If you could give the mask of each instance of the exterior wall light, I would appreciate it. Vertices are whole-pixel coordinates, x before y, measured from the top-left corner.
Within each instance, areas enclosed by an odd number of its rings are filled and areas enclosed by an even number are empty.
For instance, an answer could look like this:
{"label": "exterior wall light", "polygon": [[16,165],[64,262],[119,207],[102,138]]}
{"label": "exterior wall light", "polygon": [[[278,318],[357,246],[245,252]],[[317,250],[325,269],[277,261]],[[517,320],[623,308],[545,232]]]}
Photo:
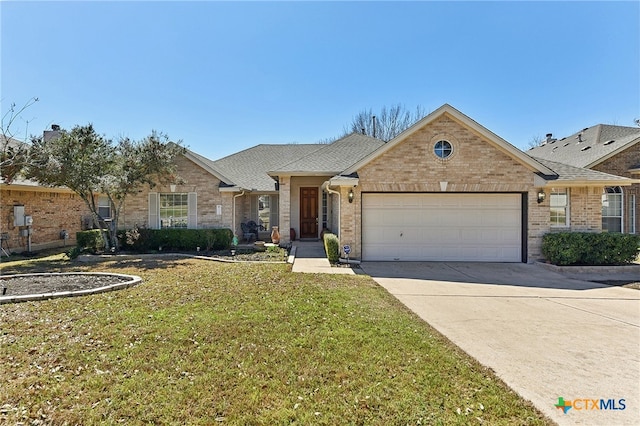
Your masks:
{"label": "exterior wall light", "polygon": [[348,201],[349,203],[353,203],[354,198],[354,194],[353,189],[350,189],[349,193],[348,194]]}
{"label": "exterior wall light", "polygon": [[545,199],[546,198],[546,194],[545,194],[544,190],[539,190],[539,192],[537,194],[537,201],[538,203],[542,203]]}

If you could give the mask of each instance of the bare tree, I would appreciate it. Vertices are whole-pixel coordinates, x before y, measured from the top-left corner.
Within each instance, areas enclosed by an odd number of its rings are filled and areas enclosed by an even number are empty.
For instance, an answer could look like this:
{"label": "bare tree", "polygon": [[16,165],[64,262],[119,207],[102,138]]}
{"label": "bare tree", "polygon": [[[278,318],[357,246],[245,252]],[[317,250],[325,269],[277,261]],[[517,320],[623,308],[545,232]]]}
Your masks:
{"label": "bare tree", "polygon": [[401,104],[397,104],[390,107],[383,106],[379,113],[375,113],[372,109],[362,111],[353,117],[351,123],[344,128],[344,135],[355,132],[364,134],[378,138],[386,142],[392,139],[408,128],[426,115],[424,108],[418,105],[413,112],[407,109]]}
{"label": "bare tree", "polygon": [[526,144],[526,149],[532,149],[541,146],[545,140],[540,135],[536,135],[531,138],[531,140]]}
{"label": "bare tree", "polygon": [[21,140],[15,139],[16,133],[14,125],[17,119],[22,118],[22,113],[38,101],[35,97],[28,100],[22,107],[18,108],[15,103],[12,103],[8,111],[4,113],[0,121],[1,140],[0,145],[1,150],[0,155],[0,176],[6,184],[10,184],[28,163],[29,151],[29,145],[26,143],[29,120],[25,120],[26,124],[24,138]]}

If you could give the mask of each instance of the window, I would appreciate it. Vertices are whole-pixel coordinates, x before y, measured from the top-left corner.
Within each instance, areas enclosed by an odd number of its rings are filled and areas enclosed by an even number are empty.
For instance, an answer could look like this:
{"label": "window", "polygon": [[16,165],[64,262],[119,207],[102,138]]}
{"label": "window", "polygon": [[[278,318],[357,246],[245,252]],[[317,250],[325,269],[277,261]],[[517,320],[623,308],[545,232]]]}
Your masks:
{"label": "window", "polygon": [[111,219],[111,205],[109,201],[109,198],[105,196],[102,196],[98,198],[98,214],[103,220],[107,220]]}
{"label": "window", "polygon": [[441,141],[436,142],[434,146],[434,152],[437,157],[441,159],[445,159],[451,156],[453,152],[453,147],[450,142],[443,140],[439,140]]}
{"label": "window", "polygon": [[188,193],[168,193],[168,194],[159,194],[159,200],[160,228],[187,228],[188,222]]}
{"label": "window", "polygon": [[264,230],[268,231],[271,229],[270,216],[270,208],[271,200],[269,195],[259,195],[258,198],[258,214],[259,230]]}
{"label": "window", "polygon": [[550,225],[553,227],[569,227],[569,196],[568,189],[564,188],[552,188],[550,195]]}
{"label": "window", "polygon": [[623,198],[622,189],[619,187],[605,187],[602,197],[602,228],[603,232],[623,232],[622,222]]}
{"label": "window", "polygon": [[328,195],[326,191],[322,191],[322,229],[328,229]]}

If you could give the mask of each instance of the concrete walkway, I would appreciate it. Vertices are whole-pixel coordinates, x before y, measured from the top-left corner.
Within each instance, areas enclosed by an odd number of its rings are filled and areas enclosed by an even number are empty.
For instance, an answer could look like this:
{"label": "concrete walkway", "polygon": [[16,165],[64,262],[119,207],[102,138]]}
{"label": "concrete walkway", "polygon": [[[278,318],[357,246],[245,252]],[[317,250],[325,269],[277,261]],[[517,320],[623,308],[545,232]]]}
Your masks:
{"label": "concrete walkway", "polygon": [[[640,291],[603,285],[579,279],[572,279],[538,265],[512,264],[421,262],[410,263],[364,262],[361,269],[408,307],[471,356],[490,368],[513,389],[560,425],[640,425]],[[595,410],[590,400],[602,400],[610,407],[612,400],[617,410]],[[566,414],[555,406],[560,397],[575,404]]]}
{"label": "concrete walkway", "polygon": [[311,273],[355,274],[352,268],[344,266],[331,266],[326,255],[322,241],[295,241],[293,243],[291,255],[293,259],[293,263],[292,272]]}

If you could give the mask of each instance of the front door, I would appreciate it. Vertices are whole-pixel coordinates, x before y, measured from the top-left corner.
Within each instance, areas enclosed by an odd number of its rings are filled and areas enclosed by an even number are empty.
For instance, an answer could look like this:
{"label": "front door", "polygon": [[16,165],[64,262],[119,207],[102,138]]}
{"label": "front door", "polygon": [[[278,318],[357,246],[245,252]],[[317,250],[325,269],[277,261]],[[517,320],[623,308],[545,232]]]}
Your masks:
{"label": "front door", "polygon": [[302,187],[300,190],[300,238],[318,238],[318,187]]}

